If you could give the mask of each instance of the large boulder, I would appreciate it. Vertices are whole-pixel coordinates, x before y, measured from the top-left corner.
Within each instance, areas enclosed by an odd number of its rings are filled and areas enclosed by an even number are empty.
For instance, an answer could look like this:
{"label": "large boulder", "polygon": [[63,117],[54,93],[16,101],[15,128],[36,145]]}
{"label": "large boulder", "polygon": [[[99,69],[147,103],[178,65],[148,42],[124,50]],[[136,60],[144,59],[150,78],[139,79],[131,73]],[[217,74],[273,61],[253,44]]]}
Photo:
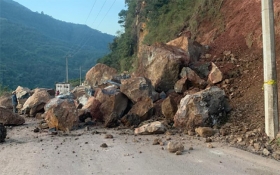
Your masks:
{"label": "large boulder", "polygon": [[122,123],[126,126],[138,126],[141,122],[146,120],[150,118],[153,114],[153,101],[151,98],[147,97],[142,99],[135,104],[133,106],[129,112],[121,119]]}
{"label": "large boulder", "polygon": [[120,91],[123,93],[134,103],[138,102],[140,100],[145,97],[152,97],[153,88],[152,87],[150,80],[146,79],[148,78],[140,77],[134,77],[136,78],[125,79],[121,80],[121,82]]}
{"label": "large boulder", "polygon": [[108,80],[112,80],[113,77],[117,74],[117,70],[113,68],[109,67],[108,66],[104,64],[99,63],[92,67],[86,74],[85,81],[92,87],[96,87],[100,85],[106,84]]}
{"label": "large boulder", "polygon": [[25,103],[24,104],[21,110],[25,112],[25,114],[26,114],[32,117],[36,115],[36,113],[40,112],[44,112],[44,107],[47,102],[51,99],[51,97],[47,91],[47,89],[43,89],[37,88],[36,90],[35,88],[33,95],[29,97]]}
{"label": "large boulder", "polygon": [[167,128],[166,129],[165,125],[158,121],[154,122],[153,122],[142,126],[137,128],[135,128],[134,133],[135,134],[143,135],[154,134],[161,134],[166,132]]}
{"label": "large boulder", "polygon": [[188,51],[189,43],[191,37],[191,33],[190,32],[186,32],[188,33],[185,33],[179,37],[166,43],[168,45],[175,46],[181,48],[183,50]]}
{"label": "large boulder", "polygon": [[101,121],[103,120],[103,116],[100,110],[101,104],[95,97],[89,97],[88,101],[87,102],[82,108],[79,113],[80,113],[79,117],[80,121],[84,122],[87,117],[90,116],[91,119]]}
{"label": "large boulder", "polygon": [[90,87],[92,86],[80,85],[82,86],[78,86],[74,88],[71,92],[74,96],[74,99],[79,99],[79,98],[84,96],[88,98],[89,97],[94,95],[94,92],[92,88]]}
{"label": "large boulder", "polygon": [[52,99],[45,105],[45,112],[44,117],[45,115],[45,120],[50,128],[56,128],[57,130],[68,131],[72,130],[73,128],[77,127],[79,121],[78,116],[78,115],[75,104],[73,99],[65,98],[66,99],[58,98],[57,97]]}
{"label": "large boulder", "polygon": [[176,113],[174,117],[174,126],[176,127],[183,128],[187,130],[191,130],[194,131],[196,127],[203,126],[212,126],[219,123],[222,120],[226,118],[226,114],[230,109],[227,100],[225,96],[225,92],[219,88],[214,86],[204,90],[191,95],[187,95],[181,99],[180,104]]}
{"label": "large boulder", "polygon": [[30,89],[26,87],[18,86],[15,91],[16,91],[17,98],[20,99],[26,99],[30,96],[31,90]]}
{"label": "large boulder", "polygon": [[190,65],[189,67],[196,72],[197,75],[202,78],[205,79],[207,78],[210,72],[209,69],[211,67],[211,63],[203,61],[199,61],[201,62],[197,62]]}
{"label": "large boulder", "polygon": [[13,108],[12,105],[11,95],[7,94],[0,97],[0,106],[4,107],[8,109],[12,109]]}
{"label": "large boulder", "polygon": [[3,123],[5,125],[21,125],[25,123],[25,119],[17,114],[13,113],[11,110],[4,107],[1,107],[0,105],[0,123]]}
{"label": "large boulder", "polygon": [[188,80],[187,82],[188,78],[187,77],[183,77],[185,78],[182,78],[175,83],[174,88],[175,92],[178,93],[182,93],[187,90],[189,85],[188,84]]}
{"label": "large boulder", "polygon": [[165,117],[166,121],[171,122],[175,121],[174,120],[174,116],[176,113],[178,108],[176,103],[174,99],[170,96],[166,98],[162,103],[161,107],[162,113]]}
{"label": "large boulder", "polygon": [[141,54],[139,58],[137,74],[141,76],[146,77],[151,80],[152,85],[154,86],[156,91],[160,92],[163,91],[167,92],[169,90],[174,88],[174,86],[178,79],[179,71],[181,64],[186,66],[189,62],[189,56],[185,51],[180,48],[173,46],[168,46],[164,44],[158,44],[156,45],[143,47]]}
{"label": "large boulder", "polygon": [[184,67],[181,71],[180,76],[182,78],[187,78],[187,83],[189,87],[186,88],[193,87],[197,87],[201,89],[204,89],[206,87],[207,83],[207,82],[199,77],[195,72],[196,71],[194,71],[188,67]]}
{"label": "large boulder", "polygon": [[113,127],[117,125],[117,123],[116,122],[123,116],[128,104],[128,98],[122,93],[118,91],[114,91],[114,93],[106,93],[108,92],[101,89],[96,89],[95,98],[101,103],[100,110],[103,116],[104,124],[107,127]]}
{"label": "large boulder", "polygon": [[188,31],[184,32],[183,32],[181,36],[177,38],[166,43],[167,45],[172,46],[178,47],[180,48],[189,54],[190,60],[193,63],[199,60],[200,57],[208,51],[208,46],[204,46],[199,43],[191,38],[191,33]]}

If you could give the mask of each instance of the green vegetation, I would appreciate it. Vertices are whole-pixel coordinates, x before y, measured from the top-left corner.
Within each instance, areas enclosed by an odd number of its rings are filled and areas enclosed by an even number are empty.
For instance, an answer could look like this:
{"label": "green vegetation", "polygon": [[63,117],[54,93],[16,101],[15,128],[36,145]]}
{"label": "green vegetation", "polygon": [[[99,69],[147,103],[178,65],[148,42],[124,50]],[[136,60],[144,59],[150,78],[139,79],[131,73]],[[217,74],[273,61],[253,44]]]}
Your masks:
{"label": "green vegetation", "polygon": [[280,146],[280,138],[276,138],[276,144],[279,148]]}
{"label": "green vegetation", "polygon": [[123,10],[118,14],[120,19],[118,22],[123,27],[125,32],[118,35],[109,46],[111,53],[107,55],[101,59],[98,60],[99,63],[103,63],[109,65],[107,66],[113,67],[120,71],[127,71],[132,69],[132,65],[137,49],[137,29],[134,25],[136,20],[136,14],[134,13],[137,6],[138,0],[126,0],[126,4],[128,8],[127,10]]}
{"label": "green vegetation", "polygon": [[1,83],[0,85],[0,97],[11,92],[12,91],[7,88],[9,87],[4,87]]}
{"label": "green vegetation", "polygon": [[[80,85],[80,79],[71,79],[73,80],[69,80],[69,82],[71,86],[71,87],[75,87]],[[81,79],[81,82],[85,81],[83,80],[85,79]]]}
{"label": "green vegetation", "polygon": [[207,20],[217,26],[222,30],[224,29],[223,22],[223,18],[220,12],[223,0],[160,0],[147,1],[137,0],[126,0],[127,10],[122,10],[119,14],[119,22],[122,27],[124,27],[124,32],[115,38],[113,42],[110,46],[111,53],[98,60],[98,62],[103,63],[115,68],[120,71],[128,71],[135,68],[135,64],[138,42],[138,35],[141,27],[137,25],[143,22],[147,24],[146,30],[149,32],[144,39],[144,44],[151,45],[157,42],[161,42],[165,43],[177,37],[183,31],[190,30],[193,38],[198,34],[198,27],[203,20]]}
{"label": "green vegetation", "polygon": [[[84,25],[78,25],[57,20],[43,13],[39,13],[33,12],[17,3],[11,0],[1,0],[0,26],[0,34],[1,38],[0,43],[0,83],[6,86],[10,89],[15,89],[18,85],[31,88],[42,87],[50,88],[57,82],[61,82],[65,81],[65,68],[66,56],[69,56],[68,63],[69,71],[69,79],[79,78],[79,67],[82,66],[83,70],[88,70],[95,65],[97,59],[109,53],[108,44],[113,41],[114,36],[102,33],[92,29]],[[82,75],[84,78],[85,71]]]}

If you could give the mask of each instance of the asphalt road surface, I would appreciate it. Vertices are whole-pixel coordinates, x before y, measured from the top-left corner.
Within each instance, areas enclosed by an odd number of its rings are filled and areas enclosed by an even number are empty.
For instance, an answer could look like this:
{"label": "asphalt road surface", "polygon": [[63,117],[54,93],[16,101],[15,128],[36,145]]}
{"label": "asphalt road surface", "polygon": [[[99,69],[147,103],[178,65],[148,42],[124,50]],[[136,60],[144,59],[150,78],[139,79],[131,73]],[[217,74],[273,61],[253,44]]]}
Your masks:
{"label": "asphalt road surface", "polygon": [[[280,162],[224,145],[216,142],[212,143],[215,148],[208,148],[206,143],[202,140],[183,135],[184,136],[175,135],[169,136],[163,135],[155,135],[135,136],[131,134],[124,134],[124,131],[116,130],[107,130],[103,128],[90,128],[90,130],[81,129],[67,134],[60,134],[53,136],[45,132],[34,133],[33,130],[36,126],[36,120],[29,120],[26,125],[10,128],[8,130],[8,138],[5,142],[0,144],[0,175],[90,175],[94,174],[115,175],[191,175],[280,175]],[[179,141],[183,143],[185,149],[182,155],[176,155],[167,151],[166,144],[162,146],[153,144],[154,138],[160,138],[166,143],[169,141]],[[103,132],[114,135],[114,139],[106,139]],[[105,143],[109,146],[105,148],[100,147],[101,143]],[[188,150],[191,146],[194,150]]]}

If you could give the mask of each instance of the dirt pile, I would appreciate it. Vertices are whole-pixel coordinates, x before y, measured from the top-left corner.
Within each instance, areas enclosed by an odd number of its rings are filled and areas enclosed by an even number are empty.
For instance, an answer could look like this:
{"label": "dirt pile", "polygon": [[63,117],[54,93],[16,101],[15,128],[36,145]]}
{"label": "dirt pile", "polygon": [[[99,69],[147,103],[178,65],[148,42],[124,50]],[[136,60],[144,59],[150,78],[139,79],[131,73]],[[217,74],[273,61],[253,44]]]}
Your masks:
{"label": "dirt pile", "polygon": [[[262,33],[261,18],[261,0],[238,1],[224,0],[221,9],[223,21],[220,25],[212,25],[205,21],[200,24],[198,41],[205,44],[209,44],[211,51],[210,50],[211,57],[207,60],[213,62],[227,74],[229,82],[226,86],[221,85],[230,99],[230,104],[233,109],[230,115],[229,122],[222,127],[222,137],[231,144],[256,153],[264,155],[273,155],[274,158],[279,159],[279,154],[273,154],[272,152],[280,153],[280,138],[271,141],[266,136],[264,130],[264,94],[262,89],[263,83]],[[275,28],[276,46],[276,57],[277,67],[279,70],[280,54],[280,24],[280,1],[274,1]],[[225,55],[225,52],[231,52],[231,56]],[[278,84],[280,80],[278,75]]]}

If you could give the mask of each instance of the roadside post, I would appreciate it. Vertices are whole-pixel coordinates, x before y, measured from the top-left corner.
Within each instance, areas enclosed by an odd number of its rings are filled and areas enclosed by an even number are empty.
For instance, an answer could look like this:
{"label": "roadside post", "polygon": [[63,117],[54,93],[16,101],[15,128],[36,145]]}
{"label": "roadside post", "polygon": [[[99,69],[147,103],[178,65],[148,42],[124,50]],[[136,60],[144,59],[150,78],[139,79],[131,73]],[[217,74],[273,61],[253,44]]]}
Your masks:
{"label": "roadside post", "polygon": [[273,0],[261,0],[262,9],[262,25],[263,47],[263,58],[264,80],[264,92],[265,114],[265,132],[271,139],[275,138],[279,131],[278,105],[277,79],[276,65],[275,52],[275,40],[274,21],[274,17]]}

